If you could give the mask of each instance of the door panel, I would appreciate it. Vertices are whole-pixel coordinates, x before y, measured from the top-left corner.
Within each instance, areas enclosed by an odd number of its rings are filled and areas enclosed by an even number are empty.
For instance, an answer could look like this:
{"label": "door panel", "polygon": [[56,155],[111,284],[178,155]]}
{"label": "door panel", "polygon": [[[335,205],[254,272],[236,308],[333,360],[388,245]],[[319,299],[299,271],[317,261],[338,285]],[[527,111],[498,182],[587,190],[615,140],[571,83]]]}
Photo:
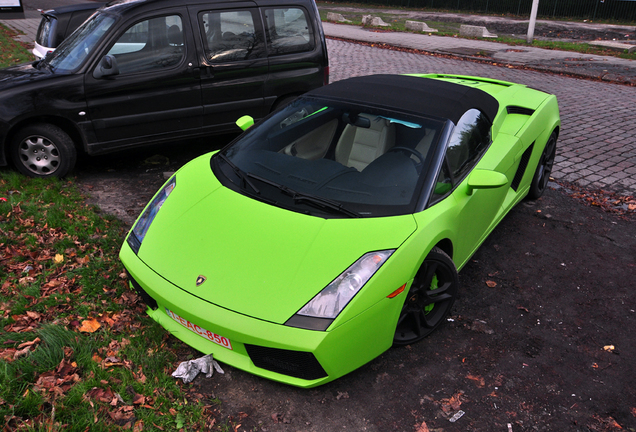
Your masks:
{"label": "door panel", "polygon": [[225,129],[236,130],[235,121],[243,115],[250,115],[257,119],[264,116],[264,87],[268,74],[268,65],[265,51],[262,27],[257,9],[253,7],[238,8],[235,4],[230,8],[199,11],[196,16],[200,31],[204,55],[201,61],[201,89],[203,109],[203,127],[211,132]]}
{"label": "door panel", "polygon": [[202,105],[199,79],[194,72],[192,65],[196,58],[193,39],[187,17],[180,8],[165,15],[149,17],[125,26],[125,30],[104,53],[113,57],[119,70],[119,74],[95,79],[90,71],[86,77],[86,90],[89,114],[99,145],[93,149],[106,150],[139,143],[150,142],[171,137],[181,137],[185,134],[198,132],[201,124]]}

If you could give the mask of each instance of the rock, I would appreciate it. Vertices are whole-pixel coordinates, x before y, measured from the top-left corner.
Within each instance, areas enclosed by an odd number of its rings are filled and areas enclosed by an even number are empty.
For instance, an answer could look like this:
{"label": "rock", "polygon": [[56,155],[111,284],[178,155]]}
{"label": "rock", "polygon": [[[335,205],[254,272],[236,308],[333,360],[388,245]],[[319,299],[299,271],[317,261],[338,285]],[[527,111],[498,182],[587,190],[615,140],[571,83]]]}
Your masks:
{"label": "rock", "polygon": [[351,21],[347,19],[341,14],[332,12],[328,12],[327,15],[327,21],[340,22],[351,22]]}
{"label": "rock", "polygon": [[424,32],[438,32],[438,30],[433,28],[428,27],[428,26],[425,22],[411,21],[407,20],[405,25],[408,30]]}
{"label": "rock", "polygon": [[391,25],[386,23],[379,17],[374,17],[370,15],[364,15],[362,18],[362,25],[365,26],[382,26],[384,27],[389,26]]}
{"label": "rock", "polygon": [[499,37],[495,34],[491,34],[484,26],[477,26],[461,24],[460,29],[460,36],[475,37],[495,38]]}

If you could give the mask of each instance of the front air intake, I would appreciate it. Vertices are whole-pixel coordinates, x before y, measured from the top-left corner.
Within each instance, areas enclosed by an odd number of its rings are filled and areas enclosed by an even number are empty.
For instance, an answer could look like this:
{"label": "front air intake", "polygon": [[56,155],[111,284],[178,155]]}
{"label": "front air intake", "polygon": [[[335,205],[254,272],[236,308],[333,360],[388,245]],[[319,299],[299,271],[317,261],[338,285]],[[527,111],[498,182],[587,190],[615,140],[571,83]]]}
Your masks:
{"label": "front air intake", "polygon": [[247,352],[255,366],[277,373],[307,380],[312,380],[327,377],[327,374],[313,354],[309,352],[288,350],[245,344]]}

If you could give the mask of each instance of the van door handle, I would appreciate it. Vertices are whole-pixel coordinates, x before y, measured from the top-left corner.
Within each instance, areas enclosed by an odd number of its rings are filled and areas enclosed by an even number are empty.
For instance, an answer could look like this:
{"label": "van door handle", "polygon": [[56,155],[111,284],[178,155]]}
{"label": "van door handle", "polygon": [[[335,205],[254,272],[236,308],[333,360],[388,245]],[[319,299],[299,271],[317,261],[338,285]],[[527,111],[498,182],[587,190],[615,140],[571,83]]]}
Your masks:
{"label": "van door handle", "polygon": [[197,66],[196,68],[192,63],[188,63],[188,69],[196,78],[200,78],[200,72],[201,68]]}

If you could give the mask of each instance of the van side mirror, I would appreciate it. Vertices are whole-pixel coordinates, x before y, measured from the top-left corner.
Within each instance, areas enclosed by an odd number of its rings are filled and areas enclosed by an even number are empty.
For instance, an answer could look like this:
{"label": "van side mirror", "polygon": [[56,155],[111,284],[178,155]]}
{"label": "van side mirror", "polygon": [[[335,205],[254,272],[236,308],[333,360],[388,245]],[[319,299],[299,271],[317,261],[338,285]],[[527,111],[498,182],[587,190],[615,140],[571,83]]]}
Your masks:
{"label": "van side mirror", "polygon": [[251,116],[247,115],[241,117],[236,121],[236,125],[244,131],[254,125],[254,120]]}
{"label": "van side mirror", "polygon": [[103,77],[113,76],[119,74],[119,68],[115,57],[111,55],[105,55],[100,61],[98,65],[95,69],[93,73],[94,78],[99,79]]}

